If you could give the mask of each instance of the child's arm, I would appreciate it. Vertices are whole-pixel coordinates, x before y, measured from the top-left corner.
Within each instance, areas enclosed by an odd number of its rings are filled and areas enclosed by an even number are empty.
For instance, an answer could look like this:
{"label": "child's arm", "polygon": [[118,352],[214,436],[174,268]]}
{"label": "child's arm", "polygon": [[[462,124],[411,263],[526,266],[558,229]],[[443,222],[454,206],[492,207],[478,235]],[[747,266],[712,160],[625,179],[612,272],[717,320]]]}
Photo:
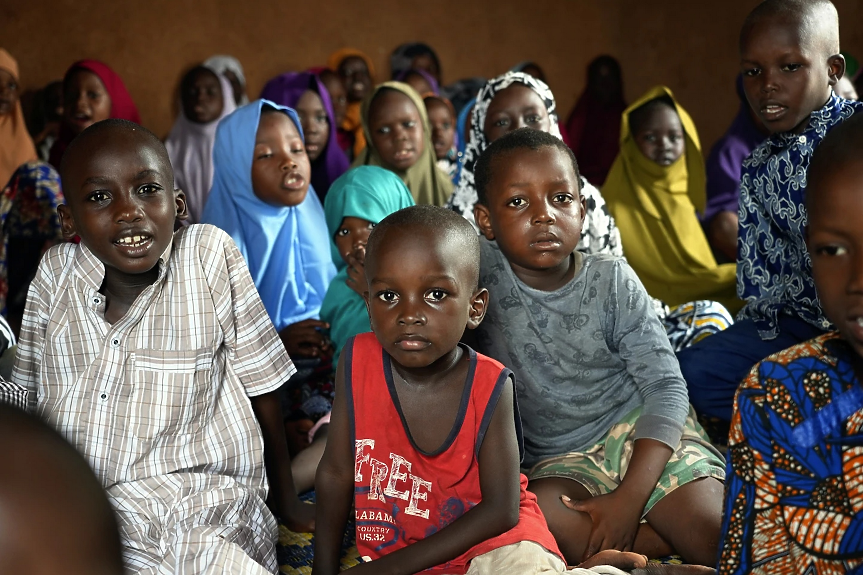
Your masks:
{"label": "child's arm", "polygon": [[265,461],[272,499],[281,521],[286,527],[296,532],[313,532],[315,528],[315,506],[301,502],[295,490],[291,467],[291,462],[286,440],[280,401],[277,390],[250,398],[252,406],[261,427],[263,435]]}
{"label": "child's arm", "polygon": [[643,400],[642,411],[635,425],[633,453],[624,478],[619,486],[611,493],[568,505],[591,516],[593,527],[584,558],[604,549],[631,550],[643,510],[681,436],[689,407],[686,387],[666,334],[653,309],[651,299],[629,264],[615,261],[614,282],[611,287],[615,305],[610,305],[606,320],[606,331],[610,346],[618,351]]}
{"label": "child's arm", "polygon": [[374,574],[379,575],[407,575],[416,573],[456,558],[478,544],[506,532],[517,524],[519,519],[520,487],[519,449],[514,422],[514,386],[511,377],[505,383],[479,453],[479,470],[482,501],[455,521],[436,533],[423,540],[385,556],[371,563],[358,566],[351,571],[352,575]]}
{"label": "child's arm", "polygon": [[335,394],[325,449],[317,470],[315,483],[317,503],[315,546],[314,552],[313,575],[335,575],[340,570],[340,553],[343,536],[353,501],[354,485],[354,450],[351,444],[351,431],[345,395],[344,370],[344,361],[340,361],[337,366],[335,382]]}

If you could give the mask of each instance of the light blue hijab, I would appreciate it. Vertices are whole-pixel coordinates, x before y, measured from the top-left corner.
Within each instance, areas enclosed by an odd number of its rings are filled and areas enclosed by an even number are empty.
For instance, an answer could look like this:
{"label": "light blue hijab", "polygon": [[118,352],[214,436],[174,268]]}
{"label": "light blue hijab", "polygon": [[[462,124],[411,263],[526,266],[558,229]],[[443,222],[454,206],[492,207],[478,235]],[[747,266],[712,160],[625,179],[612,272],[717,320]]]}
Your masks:
{"label": "light blue hijab", "polygon": [[326,291],[336,272],[330,253],[328,232],[322,205],[311,185],[304,201],[296,207],[276,207],[262,201],[253,192],[251,174],[256,134],[264,106],[287,113],[296,126],[302,138],[303,132],[295,110],[264,100],[257,100],[238,109],[219,123],[213,151],[214,174],[213,183],[202,217],[202,222],[213,224],[227,232],[235,241],[247,263],[256,287],[275,327],[280,331],[289,325],[310,318],[317,318]]}

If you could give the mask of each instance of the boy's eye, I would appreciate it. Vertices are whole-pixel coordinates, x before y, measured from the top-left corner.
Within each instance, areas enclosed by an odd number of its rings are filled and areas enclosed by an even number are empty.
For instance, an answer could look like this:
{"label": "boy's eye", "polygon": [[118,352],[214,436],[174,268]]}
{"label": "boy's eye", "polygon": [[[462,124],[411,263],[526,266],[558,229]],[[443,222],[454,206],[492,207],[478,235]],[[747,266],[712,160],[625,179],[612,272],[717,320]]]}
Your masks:
{"label": "boy's eye", "polygon": [[522,207],[526,205],[527,205],[527,201],[525,199],[521,198],[513,198],[505,205],[516,207]]}
{"label": "boy's eye", "polygon": [[437,302],[443,300],[447,296],[447,292],[444,290],[439,288],[435,288],[431,290],[426,294],[426,299],[433,302]]}
{"label": "boy's eye", "polygon": [[756,76],[760,71],[760,70],[756,68],[752,68],[750,69],[744,70],[743,73],[745,76],[752,77]]}
{"label": "boy's eye", "polygon": [[94,202],[100,203],[105,201],[109,199],[108,193],[101,191],[97,191],[92,193],[88,196],[88,200]]}
{"label": "boy's eye", "polygon": [[398,301],[398,294],[390,290],[385,290],[378,293],[377,296],[379,299],[387,303],[394,303]]}
{"label": "boy's eye", "polygon": [[292,153],[297,154],[304,153],[305,151],[304,145],[303,147],[299,147],[299,146],[292,149]]}
{"label": "boy's eye", "polygon": [[538,123],[542,120],[538,114],[532,114],[534,115],[530,115],[525,118],[526,123]]}
{"label": "boy's eye", "polygon": [[573,196],[567,193],[561,193],[555,195],[553,199],[555,202],[560,203],[569,204],[573,202]]}
{"label": "boy's eye", "polygon": [[782,71],[794,72],[801,68],[801,64],[788,64],[782,67]]}
{"label": "boy's eye", "polygon": [[92,91],[87,93],[89,99],[97,99],[101,96],[97,93]]}
{"label": "boy's eye", "polygon": [[270,152],[263,152],[259,154],[258,154],[256,158],[257,159],[259,160],[271,158],[274,155]]}
{"label": "boy's eye", "polygon": [[346,236],[350,234],[350,231],[346,228],[341,228],[337,230],[336,235],[342,237]]}
{"label": "boy's eye", "polygon": [[822,255],[830,257],[842,256],[847,254],[847,249],[844,247],[836,245],[827,245],[829,246],[824,246],[817,249],[816,252],[818,255]]}
{"label": "boy's eye", "polygon": [[146,184],[140,188],[138,192],[145,194],[151,194],[159,192],[161,188],[159,186],[152,184]]}
{"label": "boy's eye", "polygon": [[500,118],[494,122],[494,126],[500,127],[504,127],[508,125],[510,123],[509,122],[508,118]]}
{"label": "boy's eye", "polygon": [[655,135],[651,134],[644,134],[643,137],[644,141],[649,142],[655,142],[657,139]]}
{"label": "boy's eye", "polygon": [[389,126],[384,126],[380,128],[379,128],[378,132],[382,134],[386,134],[390,133],[391,130]]}
{"label": "boy's eye", "polygon": [[452,128],[452,123],[450,122],[444,122],[442,125],[442,129],[444,130],[448,130]]}
{"label": "boy's eye", "polygon": [[403,122],[403,126],[406,128],[414,128],[412,127],[416,126],[416,121],[410,120],[412,121],[409,121]]}

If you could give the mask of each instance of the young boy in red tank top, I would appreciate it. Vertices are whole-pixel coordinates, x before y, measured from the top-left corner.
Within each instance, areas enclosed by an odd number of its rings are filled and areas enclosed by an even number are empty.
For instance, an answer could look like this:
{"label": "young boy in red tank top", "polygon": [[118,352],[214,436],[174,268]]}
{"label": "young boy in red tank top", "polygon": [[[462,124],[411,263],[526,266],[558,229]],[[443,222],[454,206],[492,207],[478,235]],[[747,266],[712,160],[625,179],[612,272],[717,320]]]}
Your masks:
{"label": "young boy in red tank top", "polygon": [[[339,548],[353,502],[358,550],[367,562],[351,570],[353,575],[369,573],[501,574],[564,573],[567,568],[533,495],[526,491],[527,480],[518,470],[522,452],[521,426],[515,401],[513,374],[496,361],[480,355],[458,341],[466,328],[476,328],[485,315],[489,292],[478,287],[479,240],[471,225],[454,212],[430,206],[413,206],[386,217],[369,236],[365,266],[367,289],[365,295],[373,333],[358,335],[345,346],[336,377],[337,389],[326,450],[317,473],[317,507],[314,575],[335,575],[339,570]],[[644,556],[613,551],[593,557],[591,565],[612,562],[626,568],[644,567]],[[594,572],[621,573],[612,567],[602,566]]]}

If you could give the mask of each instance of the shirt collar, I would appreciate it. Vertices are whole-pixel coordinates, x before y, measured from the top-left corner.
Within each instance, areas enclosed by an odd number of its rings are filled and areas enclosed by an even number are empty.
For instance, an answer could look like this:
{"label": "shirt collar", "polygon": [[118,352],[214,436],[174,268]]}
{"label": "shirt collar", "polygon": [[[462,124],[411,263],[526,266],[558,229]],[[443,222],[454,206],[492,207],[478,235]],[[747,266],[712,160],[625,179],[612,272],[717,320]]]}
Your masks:
{"label": "shirt collar", "polygon": [[[103,262],[82,242],[78,246],[75,257],[75,267],[77,275],[92,289],[98,291],[101,287],[104,280],[105,272],[105,267]],[[168,245],[158,260],[159,271],[156,283],[160,283],[164,278],[167,272],[168,265],[176,236]]]}
{"label": "shirt collar", "polygon": [[810,114],[809,124],[802,134],[796,134],[792,132],[784,132],[772,135],[769,140],[775,145],[781,147],[786,147],[800,141],[801,136],[807,140],[818,133],[823,134],[831,126],[840,120],[843,107],[842,103],[844,100],[831,91],[831,96],[822,108],[814,111]]}

